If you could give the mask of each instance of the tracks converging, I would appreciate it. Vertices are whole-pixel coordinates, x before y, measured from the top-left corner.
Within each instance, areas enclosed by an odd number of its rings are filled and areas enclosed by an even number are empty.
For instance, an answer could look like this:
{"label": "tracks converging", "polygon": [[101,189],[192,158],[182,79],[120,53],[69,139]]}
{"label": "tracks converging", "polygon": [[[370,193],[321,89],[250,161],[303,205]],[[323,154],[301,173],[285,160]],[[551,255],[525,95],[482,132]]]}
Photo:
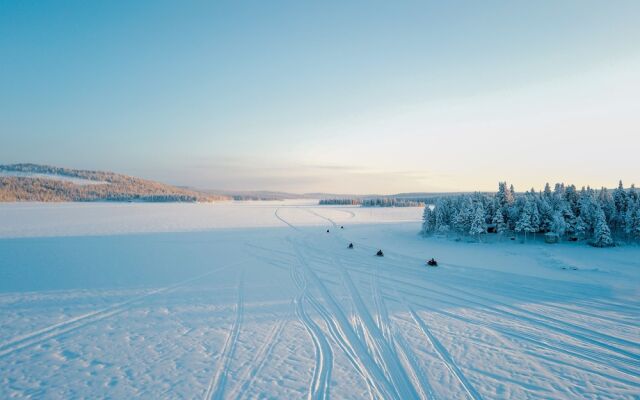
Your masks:
{"label": "tracks converging", "polygon": [[[301,207],[298,211],[319,218],[332,234],[325,234],[325,229],[301,228],[284,209],[277,208],[272,215],[283,224],[278,242],[250,243],[251,237],[246,238],[245,249],[280,278],[276,285],[290,291],[275,300],[285,311],[270,312],[260,332],[264,335],[255,345],[254,352],[246,343],[255,325],[250,311],[267,303],[257,303],[250,269],[242,265],[229,289],[229,303],[223,309],[225,320],[218,349],[205,351],[206,363],[200,385],[193,390],[203,399],[250,398],[258,392],[254,389],[267,381],[275,382],[272,370],[283,363],[308,363],[305,376],[299,387],[286,389],[309,400],[324,400],[344,394],[340,374],[346,370],[352,373],[346,380],[359,395],[379,399],[494,398],[485,381],[500,378],[490,366],[480,366],[464,353],[470,349],[492,352],[491,356],[522,360],[544,378],[544,388],[530,388],[521,380],[523,390],[551,390],[570,398],[577,393],[571,383],[554,374],[564,368],[597,377],[607,384],[628,387],[637,386],[640,373],[640,346],[632,338],[634,323],[630,320],[618,320],[616,314],[601,314],[607,307],[604,299],[589,299],[582,303],[547,302],[556,287],[528,286],[517,280],[505,282],[497,291],[488,290],[483,276],[464,273],[471,267],[465,265],[445,264],[443,269],[425,271],[417,266],[420,259],[393,249],[385,250],[385,258],[374,257],[370,244],[348,240],[351,231],[319,209]],[[55,338],[63,340],[78,334],[81,329],[127,312],[149,298],[170,292],[206,276],[246,262],[242,261],[221,266],[205,273],[9,339],[0,344],[0,360],[14,361],[9,355],[30,349],[39,351],[38,345]],[[626,330],[603,330],[587,321],[624,326]],[[303,357],[296,353],[295,345],[308,348]],[[174,348],[168,344],[161,352],[172,353]],[[345,248],[349,241],[357,245],[352,251]],[[581,312],[585,304],[593,304],[594,308]],[[561,293],[556,299],[569,299],[570,295]],[[152,362],[165,363],[168,358],[161,357]],[[628,304],[631,313],[637,310],[635,304]],[[291,331],[301,335],[291,338]]]}
{"label": "tracks converging", "polygon": [[[285,223],[301,235],[289,239],[298,264],[302,266],[302,271],[320,295],[324,305],[320,305],[314,300],[321,318],[324,318],[332,338],[345,353],[356,369],[362,376],[371,394],[375,397],[386,399],[435,398],[434,391],[407,348],[406,342],[402,339],[396,342],[388,315],[382,312],[382,297],[376,284],[373,295],[376,308],[375,319],[371,314],[349,272],[342,263],[340,256],[332,253],[327,257],[332,272],[339,276],[355,310],[357,324],[353,325],[343,308],[335,298],[309,262],[319,250],[312,245],[309,237],[285,219]],[[469,381],[444,347],[426,327],[421,319],[415,322],[440,356],[442,360],[471,399],[482,399],[480,395]],[[336,222],[312,210],[306,211],[327,221],[335,228],[339,226]],[[314,343],[317,343],[318,331],[314,330],[311,334]],[[311,390],[308,398],[316,398]],[[316,344],[316,352],[327,350],[319,350]],[[416,316],[414,310],[408,309]],[[278,214],[278,219],[284,219]],[[321,311],[326,306],[326,312]],[[310,322],[304,321],[305,326]]]}
{"label": "tracks converging", "polygon": [[[295,231],[290,241],[294,250],[296,262],[305,266],[310,283],[319,295],[315,302],[322,302],[318,314],[325,322],[331,342],[346,354],[374,397],[387,398],[437,398],[437,392],[414,357],[413,351],[385,309],[385,296],[390,297],[410,318],[402,321],[411,321],[465,395],[471,399],[479,399],[483,397],[477,385],[479,371],[460,364],[455,355],[444,345],[451,340],[441,340],[447,333],[440,329],[433,330],[421,313],[426,310],[431,314],[458,321],[470,329],[485,331],[496,339],[495,350],[510,356],[527,356],[547,378],[548,386],[565,395],[575,394],[567,383],[555,378],[555,368],[566,367],[592,374],[613,383],[634,387],[640,372],[640,347],[636,342],[523,306],[501,300],[499,292],[492,292],[474,283],[475,276],[464,277],[465,267],[450,266],[454,274],[435,283],[425,280],[424,273],[413,267],[420,260],[391,250],[389,260],[376,260],[363,257],[361,253],[339,251],[349,243],[341,229],[330,235],[314,234],[308,229],[303,230],[285,220]],[[352,275],[368,277],[372,291],[373,315],[365,302]],[[335,284],[340,284],[349,298],[354,315],[350,318],[331,292]],[[489,320],[473,318],[445,310],[470,307],[481,311]],[[548,356],[549,352],[567,356],[598,367],[586,370],[581,364],[565,363]],[[543,301],[554,295],[544,290],[533,295],[542,302],[540,307],[553,309],[553,303]],[[395,274],[388,269],[384,274],[378,274],[381,263],[390,266],[389,262],[407,274]],[[339,224],[315,210],[307,209],[308,213],[323,219],[333,228],[338,228]],[[617,322],[610,317],[587,311],[586,316],[604,321]],[[559,303],[557,309],[561,316],[569,312],[579,316],[579,312]],[[502,349],[508,339],[510,346],[526,344],[534,349]],[[513,288],[514,298],[524,298],[521,291],[531,290],[527,287]],[[370,251],[373,247],[358,243],[356,247]],[[553,337],[540,336],[539,329],[551,333]],[[463,285],[448,282],[455,276]],[[622,326],[630,326],[628,322],[621,320]],[[427,302],[432,302],[436,307],[429,307]],[[615,375],[611,371],[628,375]],[[292,255],[282,253],[285,258]]]}

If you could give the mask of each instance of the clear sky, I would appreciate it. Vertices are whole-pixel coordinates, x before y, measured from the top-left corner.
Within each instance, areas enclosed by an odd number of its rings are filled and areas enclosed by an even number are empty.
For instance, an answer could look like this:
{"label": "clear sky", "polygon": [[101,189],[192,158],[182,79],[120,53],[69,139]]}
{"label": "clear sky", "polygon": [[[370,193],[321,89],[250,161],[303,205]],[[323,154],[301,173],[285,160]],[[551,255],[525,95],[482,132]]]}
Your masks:
{"label": "clear sky", "polygon": [[614,186],[618,180],[640,183],[640,1],[351,1],[18,1],[0,0],[0,163],[31,162],[87,169],[105,169],[178,184],[221,189],[266,189],[299,192],[388,193],[406,191],[493,190],[499,180],[508,180],[521,190],[563,180],[580,185]]}

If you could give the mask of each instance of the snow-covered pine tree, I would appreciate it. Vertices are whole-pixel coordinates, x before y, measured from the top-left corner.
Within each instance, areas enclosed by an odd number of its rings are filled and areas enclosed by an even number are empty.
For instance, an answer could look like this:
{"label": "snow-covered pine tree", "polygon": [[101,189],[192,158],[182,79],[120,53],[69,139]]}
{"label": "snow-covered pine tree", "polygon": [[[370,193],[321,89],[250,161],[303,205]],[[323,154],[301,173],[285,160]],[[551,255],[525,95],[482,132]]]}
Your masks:
{"label": "snow-covered pine tree", "polygon": [[496,199],[499,206],[505,208],[511,205],[514,201],[514,197],[513,186],[507,187],[507,182],[499,182],[498,192],[496,194]]}
{"label": "snow-covered pine tree", "polygon": [[508,218],[506,218],[506,221],[510,230],[515,231],[516,226],[522,212],[525,206],[525,199],[523,196],[519,196],[510,206],[508,206],[507,212]]}
{"label": "snow-covered pine tree", "polygon": [[433,233],[435,229],[435,214],[433,210],[431,205],[426,205],[423,214],[423,221],[422,228],[421,232],[424,237]]}
{"label": "snow-covered pine tree", "polygon": [[593,234],[595,226],[596,211],[598,204],[592,189],[583,187],[581,190],[579,200],[579,215],[581,218],[585,228],[584,233],[585,238],[591,238]]}
{"label": "snow-covered pine tree", "polygon": [[551,194],[543,194],[538,202],[538,208],[540,216],[540,231],[547,232],[551,230],[551,227],[554,221],[554,216],[555,214],[550,202],[551,202]]}
{"label": "snow-covered pine tree", "polygon": [[594,231],[593,238],[590,243],[593,247],[609,247],[614,245],[613,238],[612,240],[610,229],[607,224],[606,219],[604,212],[600,206],[598,206],[595,211],[594,216]]}
{"label": "snow-covered pine tree", "polygon": [[565,224],[565,233],[571,237],[577,237],[577,233],[576,229],[577,223],[577,219],[571,210],[570,206],[564,201],[561,205],[560,213],[561,211]]}
{"label": "snow-covered pine tree", "polygon": [[554,212],[552,217],[552,221],[549,227],[549,231],[556,233],[560,238],[564,236],[567,230],[567,224],[564,216],[562,210],[558,210]]}
{"label": "snow-covered pine tree", "polygon": [[576,219],[575,230],[575,234],[577,238],[582,239],[586,239],[588,235],[588,226],[587,224],[582,217],[583,216],[578,216]]}
{"label": "snow-covered pine tree", "polygon": [[468,196],[461,197],[461,201],[458,205],[458,210],[454,218],[454,227],[457,232],[461,234],[465,235],[469,232],[474,215],[474,205],[472,199]]}
{"label": "snow-covered pine tree", "polygon": [[515,228],[516,232],[525,232],[525,240],[526,242],[527,233],[535,231],[531,223],[533,210],[532,203],[531,199],[527,195],[524,205],[519,213]]}
{"label": "snow-covered pine tree", "polygon": [[631,222],[632,226],[631,233],[632,239],[640,240],[640,198],[638,198],[634,203],[633,208],[636,211],[632,212],[632,215],[635,215],[632,220]]}
{"label": "snow-covered pine tree", "polygon": [[566,203],[565,194],[565,188],[564,184],[560,183],[556,183],[554,189],[554,191],[551,204],[554,210],[557,210],[561,208],[561,203]]}
{"label": "snow-covered pine tree", "polygon": [[451,212],[452,214],[451,200],[448,198],[440,198],[437,202],[434,210],[435,214],[435,232],[442,234],[446,234],[450,231],[451,221]]}
{"label": "snow-covered pine tree", "polygon": [[612,232],[618,231],[618,223],[623,222],[624,212],[619,216],[612,196],[606,188],[602,187],[598,194],[598,202],[605,214],[605,218]]}
{"label": "snow-covered pine tree", "polygon": [[623,216],[627,209],[627,194],[622,183],[621,179],[617,188],[613,192],[612,196],[613,200],[618,216]]}
{"label": "snow-covered pine tree", "polygon": [[565,188],[564,194],[565,200],[568,204],[573,214],[577,217],[579,214],[579,195],[576,189],[575,185],[570,185]]}
{"label": "snow-covered pine tree", "polygon": [[492,221],[497,211],[496,206],[494,199],[485,195],[482,195],[482,201],[485,213],[485,221]]}
{"label": "snow-covered pine tree", "polygon": [[633,202],[629,201],[627,205],[627,210],[625,214],[625,227],[624,231],[628,239],[631,240],[640,239],[640,200],[637,200]]}
{"label": "snow-covered pine tree", "polygon": [[485,211],[482,203],[478,202],[470,225],[469,234],[479,239],[481,234],[486,233],[487,228],[485,218]]}
{"label": "snow-covered pine tree", "polygon": [[540,216],[536,202],[532,200],[530,203],[531,211],[531,233],[533,233],[535,239],[535,235],[540,229]]}
{"label": "snow-covered pine tree", "polygon": [[502,208],[500,208],[496,210],[492,222],[496,227],[496,233],[500,235],[504,235],[507,232],[508,228],[506,223],[504,219],[504,213]]}
{"label": "snow-covered pine tree", "polygon": [[634,202],[640,199],[640,196],[639,196],[635,186],[635,184],[631,184],[631,185],[627,193],[628,202],[629,201]]}

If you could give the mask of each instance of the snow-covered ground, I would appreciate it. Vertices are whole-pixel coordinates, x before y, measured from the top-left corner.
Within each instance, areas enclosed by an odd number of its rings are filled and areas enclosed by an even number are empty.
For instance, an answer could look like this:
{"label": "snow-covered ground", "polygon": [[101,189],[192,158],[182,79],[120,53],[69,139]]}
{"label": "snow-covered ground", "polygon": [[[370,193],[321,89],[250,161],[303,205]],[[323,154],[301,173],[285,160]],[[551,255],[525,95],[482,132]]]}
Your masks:
{"label": "snow-covered ground", "polygon": [[[210,204],[1,204],[0,214],[0,398],[145,398],[149,399],[360,398],[518,399],[637,398],[640,394],[640,247],[596,249],[580,244],[469,243],[418,237],[421,208],[382,209],[316,206],[309,202],[214,203]],[[438,268],[425,268],[424,259],[434,256],[441,262]],[[373,256],[378,247],[386,251],[383,258]]]}

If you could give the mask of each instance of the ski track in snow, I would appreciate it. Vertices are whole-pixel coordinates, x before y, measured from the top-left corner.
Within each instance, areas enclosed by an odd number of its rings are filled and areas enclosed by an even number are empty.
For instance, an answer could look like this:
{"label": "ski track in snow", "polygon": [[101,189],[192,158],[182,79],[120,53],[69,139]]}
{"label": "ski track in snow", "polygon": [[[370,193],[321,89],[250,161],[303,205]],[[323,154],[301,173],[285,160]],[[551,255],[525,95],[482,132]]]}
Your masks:
{"label": "ski track in snow", "polygon": [[245,374],[240,379],[241,384],[228,396],[231,398],[235,398],[240,399],[245,398],[248,390],[252,386],[273,353],[275,347],[279,341],[283,330],[288,322],[283,319],[276,323],[258,351],[257,352]]}
{"label": "ski track in snow", "polygon": [[[378,316],[377,325],[373,320],[359,294],[346,268],[340,263],[338,257],[332,257],[335,265],[347,287],[356,306],[359,318],[371,345],[371,353],[377,354],[384,366],[384,371],[394,386],[398,397],[402,399],[413,398],[427,398],[426,391],[433,397],[433,392],[428,383],[424,379],[420,379],[415,371],[415,364],[411,365],[414,369],[406,371],[400,361],[400,357],[394,346],[389,328],[388,316],[383,316],[380,295],[377,286],[378,274],[376,265],[374,281],[374,300]],[[473,399],[481,399],[480,395],[472,387],[441,344],[437,342],[438,351],[448,367],[464,387]],[[339,227],[333,220],[318,213],[310,210],[315,215],[328,221],[335,228]],[[403,350],[403,358],[410,364],[409,358]],[[431,341],[436,340],[434,336],[429,336]],[[407,305],[408,309],[413,313],[412,309]],[[417,383],[416,388],[412,383]]]}
{"label": "ski track in snow", "polygon": [[359,339],[342,308],[326,287],[322,281],[308,264],[307,259],[302,254],[298,246],[293,242],[294,247],[300,263],[303,267],[304,274],[309,277],[309,282],[317,288],[322,296],[324,301],[334,318],[336,324],[346,346],[350,349],[350,353],[354,355],[361,370],[366,376],[367,381],[380,397],[385,398],[397,398],[394,388],[378,365],[374,360],[367,348]]}
{"label": "ski track in snow", "polygon": [[7,342],[0,344],[0,358],[4,357],[16,351],[30,347],[65,334],[73,332],[81,328],[86,326],[114,316],[128,310],[132,305],[157,294],[165,293],[212,274],[242,263],[232,263],[173,285],[158,289],[153,290],[147,293],[102,309],[69,319],[9,340]]}
{"label": "ski track in snow", "polygon": [[[205,399],[268,397],[305,397],[310,400],[368,396],[373,399],[431,399],[463,396],[472,399],[521,396],[537,398],[634,398],[640,388],[640,347],[640,332],[633,318],[640,308],[637,298],[623,305],[620,297],[582,297],[558,291],[563,282],[548,286],[505,280],[496,291],[488,283],[499,273],[493,268],[444,261],[439,269],[425,269],[421,258],[389,245],[384,258],[372,256],[377,248],[362,235],[352,237],[345,222],[357,216],[353,211],[338,207],[280,206],[268,208],[271,217],[290,228],[273,241],[263,243],[255,236],[241,240],[245,252],[278,275],[271,280],[269,271],[255,279],[249,274],[258,271],[244,261],[227,264],[196,276],[39,329],[33,329],[0,343],[1,369],[23,351],[47,352],[35,346],[61,336],[68,340],[82,337],[82,328],[124,313],[153,296],[167,293],[238,265],[236,283],[222,283],[236,290],[236,305],[216,321],[230,325],[220,347],[202,351],[208,360],[193,390]],[[130,385],[147,385],[127,397],[167,398],[172,394],[190,397],[195,393],[177,392],[173,386],[153,387],[144,372],[147,384],[137,380],[142,376],[127,373]],[[184,351],[173,339],[163,344],[147,362],[159,366],[171,364],[172,358]],[[260,300],[247,305],[245,296],[248,292],[252,301],[259,298],[262,281],[267,289],[275,287],[275,280],[285,292],[272,303]],[[507,369],[513,366],[528,366],[541,381],[529,381]],[[0,384],[10,385],[25,396],[47,394],[45,381],[40,392],[20,388],[12,381],[0,379]],[[285,306],[267,314],[269,318],[256,322],[254,310],[275,307]],[[313,349],[313,357],[292,355],[298,345]],[[180,333],[185,337],[196,328],[185,318]],[[263,325],[260,344],[251,335],[259,322]],[[206,349],[207,337],[191,337],[192,342]],[[491,362],[466,356],[491,352]],[[303,337],[291,337],[290,326],[303,328]],[[296,379],[297,370],[309,370],[308,380]],[[501,394],[490,390],[496,384],[511,390]],[[501,357],[506,361],[501,370],[490,364]],[[23,397],[11,395],[0,387],[0,397]],[[303,226],[316,218],[320,226]],[[550,252],[543,257],[562,262]],[[353,251],[345,248],[350,241],[357,247]],[[568,371],[568,378],[555,375],[560,371]],[[359,395],[349,396],[351,386]],[[161,373],[155,379],[163,382]]]}
{"label": "ski track in snow", "polygon": [[380,289],[379,278],[379,266],[376,266],[372,287],[372,295],[376,309],[377,323],[385,339],[398,348],[400,355],[407,366],[407,370],[418,393],[420,399],[435,399],[436,397],[434,392],[426,377],[427,374],[421,370],[402,335],[401,330],[394,329],[389,318],[388,311]]}
{"label": "ski track in snow", "polygon": [[309,400],[324,399],[329,398],[329,385],[333,363],[333,353],[326,336],[317,324],[308,315],[304,307],[304,303],[307,297],[307,283],[303,273],[296,269],[292,269],[292,278],[298,287],[300,293],[294,300],[295,311],[296,315],[307,331],[312,339],[315,355],[315,364],[312,379],[309,385],[309,389],[307,397]]}
{"label": "ski track in snow", "polygon": [[224,398],[224,393],[227,380],[230,370],[231,362],[234,356],[240,331],[244,317],[244,292],[245,270],[243,269],[240,273],[237,298],[236,311],[236,315],[233,324],[223,347],[221,358],[219,362],[219,366],[211,380],[204,398],[206,400],[219,400]]}
{"label": "ski track in snow", "polygon": [[[433,286],[429,283],[427,287],[392,277],[386,277],[385,280],[393,284],[392,290],[401,290],[415,298],[422,298],[440,303],[447,304],[457,308],[462,308],[470,305],[476,305],[482,307],[484,313],[490,314],[522,322],[530,327],[535,320],[522,318],[518,314],[509,312],[484,303],[480,303],[468,298],[457,296],[463,290],[453,287],[449,292],[439,289],[445,285]],[[536,343],[537,345],[580,358],[597,362],[603,365],[617,365],[619,371],[632,376],[637,376],[640,371],[623,367],[620,363],[635,366],[635,360],[613,354],[596,352],[588,348],[576,346],[566,342],[562,343],[562,347],[552,346],[548,342],[537,339],[533,335],[509,329],[506,334]],[[581,335],[575,336],[571,331],[564,330],[560,331],[569,339],[582,339]],[[413,288],[421,292],[409,291],[408,288]],[[429,306],[423,303],[418,304],[424,308]],[[587,344],[595,344],[591,341],[587,340]],[[608,350],[609,346],[602,347]],[[442,314],[443,311],[436,311]]]}
{"label": "ski track in snow", "polygon": [[[405,370],[400,361],[400,357],[394,347],[384,335],[378,325],[374,322],[349,274],[336,257],[331,257],[337,274],[339,273],[345,285],[356,308],[359,325],[363,330],[364,335],[368,340],[363,341],[368,350],[368,354],[372,355],[374,361],[380,368],[388,380],[387,385],[394,389],[382,397],[391,396],[398,399],[419,398],[418,394],[412,383],[417,381],[415,377],[415,372],[410,373]],[[482,399],[466,380],[459,370],[454,364],[451,369],[474,399]],[[334,228],[338,228],[337,224],[332,220],[312,210],[307,211],[329,222]]]}
{"label": "ski track in snow", "polygon": [[428,339],[431,344],[436,350],[438,354],[447,367],[464,388],[471,399],[478,400],[482,398],[460,369],[446,349],[429,329],[421,318],[416,313],[409,305],[409,310],[413,319]]}

